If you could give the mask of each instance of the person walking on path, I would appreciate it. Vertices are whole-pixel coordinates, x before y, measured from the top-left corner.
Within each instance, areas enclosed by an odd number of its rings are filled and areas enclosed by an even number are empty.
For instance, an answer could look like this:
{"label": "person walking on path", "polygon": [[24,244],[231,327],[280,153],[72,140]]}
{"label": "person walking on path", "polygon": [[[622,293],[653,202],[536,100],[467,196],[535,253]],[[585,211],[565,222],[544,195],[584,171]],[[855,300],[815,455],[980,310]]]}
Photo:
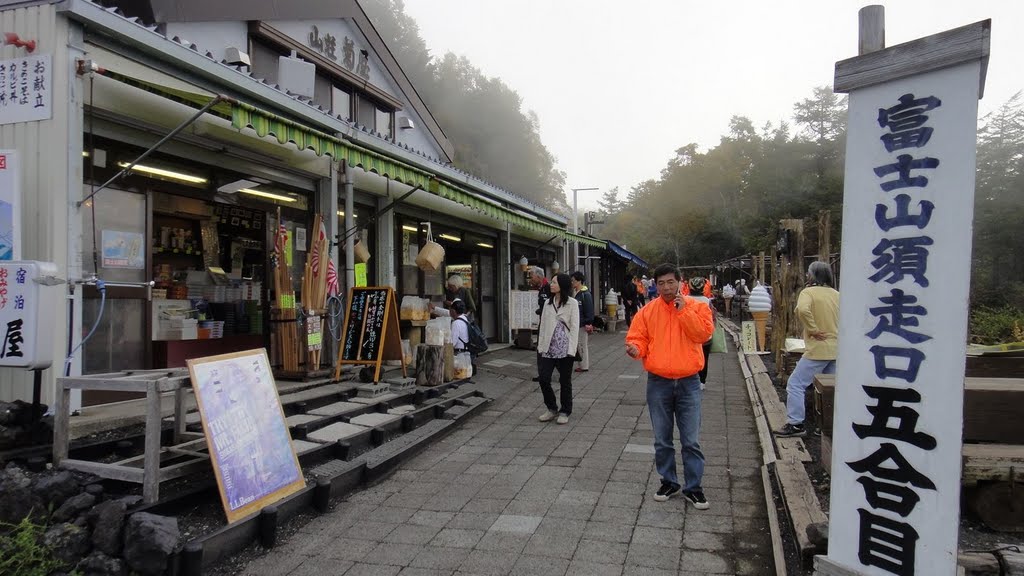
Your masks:
{"label": "person walking on path", "polygon": [[578,348],[576,353],[580,364],[575,371],[580,373],[589,371],[590,366],[589,359],[589,335],[594,331],[594,302],[592,294],[585,284],[585,275],[579,271],[575,271],[571,276],[571,282],[573,290],[573,297],[578,301],[580,309]]}
{"label": "person walking on path", "polygon": [[[704,363],[701,347],[713,334],[714,326],[710,308],[695,299],[681,295],[679,269],[669,264],[661,264],[653,273],[660,297],[639,311],[626,336],[626,352],[632,358],[641,359],[648,374],[646,395],[654,436],[656,468],[662,479],[661,487],[655,492],[654,501],[663,502],[680,492],[698,509],[704,510],[710,507],[701,486],[705,461],[698,439],[701,422],[701,407],[702,393],[698,374]],[[685,484],[680,486],[677,475],[673,442],[673,421],[678,423],[681,442]]]}
{"label": "person walking on path", "polygon": [[[556,276],[550,285],[551,297],[545,305],[541,315],[537,353],[539,380],[544,402],[547,409],[539,418],[542,423],[557,418],[557,424],[566,424],[572,411],[572,385],[571,381],[575,351],[577,347],[580,328],[580,314],[578,301],[570,296],[572,290],[570,277],[563,273]],[[560,387],[559,402],[557,402],[551,383],[552,372],[558,370]]]}
{"label": "person walking on path", "polygon": [[815,374],[835,374],[838,344],[839,306],[839,292],[835,290],[832,271],[828,263],[815,260],[807,269],[807,286],[800,292],[795,309],[803,327],[803,337],[805,341],[805,351],[795,367],[787,382],[787,423],[774,433],[778,437],[804,436],[806,432],[805,423],[805,392],[812,383]]}
{"label": "person walking on path", "polygon": [[[707,294],[706,288],[709,285],[703,277],[695,276],[690,279],[688,283],[690,290],[690,294],[699,294],[692,299],[702,302],[708,306],[712,313],[713,323],[716,319],[715,312],[711,305],[711,301]],[[700,381],[702,390],[705,389],[709,366],[711,343],[711,337],[706,342],[702,344],[702,350],[704,361],[704,365],[698,374]]]}

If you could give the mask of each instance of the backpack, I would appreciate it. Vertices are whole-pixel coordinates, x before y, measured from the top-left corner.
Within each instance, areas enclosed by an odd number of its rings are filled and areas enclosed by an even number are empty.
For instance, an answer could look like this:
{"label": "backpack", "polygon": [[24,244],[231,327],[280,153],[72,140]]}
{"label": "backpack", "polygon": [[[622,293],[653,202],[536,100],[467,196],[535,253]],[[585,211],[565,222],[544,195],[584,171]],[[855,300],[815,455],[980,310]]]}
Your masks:
{"label": "backpack", "polygon": [[466,323],[469,341],[465,343],[465,350],[469,351],[472,355],[478,355],[488,350],[488,344],[486,338],[478,327],[464,318],[458,318],[454,321],[462,321]]}

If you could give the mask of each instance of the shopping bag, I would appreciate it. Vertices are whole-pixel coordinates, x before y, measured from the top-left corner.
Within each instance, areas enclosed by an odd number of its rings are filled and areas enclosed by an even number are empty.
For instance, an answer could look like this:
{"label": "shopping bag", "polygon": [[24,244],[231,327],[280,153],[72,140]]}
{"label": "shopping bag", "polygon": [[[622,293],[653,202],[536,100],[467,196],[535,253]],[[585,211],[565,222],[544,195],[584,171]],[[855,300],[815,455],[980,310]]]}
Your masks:
{"label": "shopping bag", "polygon": [[712,353],[727,353],[727,346],[725,332],[724,328],[721,324],[717,324],[712,337],[710,351]]}

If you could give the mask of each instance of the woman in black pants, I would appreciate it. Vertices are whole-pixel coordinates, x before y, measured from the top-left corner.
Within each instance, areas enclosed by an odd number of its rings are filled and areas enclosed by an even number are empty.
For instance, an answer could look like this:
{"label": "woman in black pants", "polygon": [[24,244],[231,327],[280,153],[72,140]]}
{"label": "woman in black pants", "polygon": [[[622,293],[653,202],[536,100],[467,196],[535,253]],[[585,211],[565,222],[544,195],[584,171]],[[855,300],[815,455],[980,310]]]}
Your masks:
{"label": "woman in black pants", "polygon": [[[578,344],[579,324],[579,302],[571,296],[571,278],[565,274],[558,274],[550,284],[551,297],[546,301],[541,314],[537,351],[539,381],[545,405],[547,409],[539,418],[542,423],[557,418],[557,424],[566,424],[572,411],[572,387],[571,382],[575,353]],[[560,409],[551,384],[551,376],[556,367],[559,373],[560,395],[559,393]]]}

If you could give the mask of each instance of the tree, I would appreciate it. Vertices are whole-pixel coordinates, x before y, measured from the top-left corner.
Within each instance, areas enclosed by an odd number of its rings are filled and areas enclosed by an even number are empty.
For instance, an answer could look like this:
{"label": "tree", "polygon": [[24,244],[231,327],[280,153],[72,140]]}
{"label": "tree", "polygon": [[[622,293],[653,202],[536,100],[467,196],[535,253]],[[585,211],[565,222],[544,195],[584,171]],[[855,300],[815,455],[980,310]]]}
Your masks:
{"label": "tree", "polygon": [[845,132],[846,98],[835,94],[831,86],[821,86],[813,89],[813,97],[805,99],[794,105],[794,119],[798,125],[803,127],[802,136],[820,145],[838,140],[840,135]]}
{"label": "tree", "polygon": [[617,186],[606,191],[598,202],[601,212],[606,215],[615,215],[620,211],[622,207],[618,197],[619,192]]}
{"label": "tree", "polygon": [[455,166],[528,200],[556,209],[565,205],[564,187],[565,175],[556,168],[556,160],[540,139],[539,119],[534,112],[522,110],[522,100],[516,91],[499,79],[487,77],[466,58],[449,53],[437,59],[429,53],[414,19],[405,14],[403,0],[363,0],[361,4],[453,145]]}

